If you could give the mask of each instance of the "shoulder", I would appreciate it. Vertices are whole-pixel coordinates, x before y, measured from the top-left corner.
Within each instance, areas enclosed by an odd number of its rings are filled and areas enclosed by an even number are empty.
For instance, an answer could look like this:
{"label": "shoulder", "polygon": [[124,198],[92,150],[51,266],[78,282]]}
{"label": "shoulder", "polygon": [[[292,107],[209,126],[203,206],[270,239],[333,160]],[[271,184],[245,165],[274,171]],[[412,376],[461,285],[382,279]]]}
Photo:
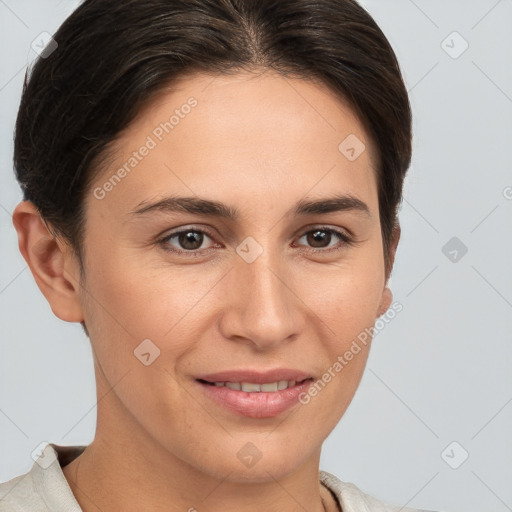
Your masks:
{"label": "shoulder", "polygon": [[325,471],[320,471],[320,481],[331,490],[338,500],[342,508],[343,512],[432,512],[434,511],[421,510],[402,507],[381,501],[370,495],[365,493],[354,484],[350,482],[344,482],[340,480],[334,475]]}
{"label": "shoulder", "polygon": [[54,448],[61,448],[56,445],[48,444],[33,465],[29,472],[18,476],[6,482],[0,484],[0,512],[80,512],[81,510],[75,499],[60,466],[64,462],[59,459],[58,453]]}
{"label": "shoulder", "polygon": [[32,511],[36,512],[42,511],[46,512],[48,510],[38,493],[34,485],[32,477],[32,470],[27,473],[16,477],[4,483],[0,483],[0,512],[19,512]]}

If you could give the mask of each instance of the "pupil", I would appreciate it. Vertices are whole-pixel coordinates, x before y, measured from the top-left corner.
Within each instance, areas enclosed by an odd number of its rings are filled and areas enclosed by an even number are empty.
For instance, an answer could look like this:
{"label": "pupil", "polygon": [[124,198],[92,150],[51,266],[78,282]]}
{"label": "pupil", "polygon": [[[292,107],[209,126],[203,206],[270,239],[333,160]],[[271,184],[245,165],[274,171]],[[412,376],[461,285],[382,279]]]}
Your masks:
{"label": "pupil", "polygon": [[317,230],[312,232],[312,239],[313,243],[312,244],[310,239],[310,241],[311,245],[316,246],[317,242],[321,242],[326,240],[331,235],[326,232],[321,230]]}
{"label": "pupil", "polygon": [[185,249],[194,250],[200,247],[202,243],[202,236],[200,233],[191,231],[180,234],[180,243]]}

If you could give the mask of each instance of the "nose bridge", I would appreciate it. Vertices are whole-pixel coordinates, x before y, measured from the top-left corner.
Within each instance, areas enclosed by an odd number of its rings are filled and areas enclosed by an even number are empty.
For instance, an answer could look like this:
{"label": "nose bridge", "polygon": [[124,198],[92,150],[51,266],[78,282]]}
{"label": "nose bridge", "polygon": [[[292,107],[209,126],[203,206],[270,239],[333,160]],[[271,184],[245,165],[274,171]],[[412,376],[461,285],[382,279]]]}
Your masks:
{"label": "nose bridge", "polygon": [[279,252],[265,248],[254,240],[245,240],[237,249],[238,257],[235,261],[231,279],[231,289],[234,293],[229,299],[227,318],[227,335],[242,337],[250,340],[261,348],[278,344],[284,341],[297,331],[299,318],[297,307],[297,301],[288,283],[290,278],[282,256]]}

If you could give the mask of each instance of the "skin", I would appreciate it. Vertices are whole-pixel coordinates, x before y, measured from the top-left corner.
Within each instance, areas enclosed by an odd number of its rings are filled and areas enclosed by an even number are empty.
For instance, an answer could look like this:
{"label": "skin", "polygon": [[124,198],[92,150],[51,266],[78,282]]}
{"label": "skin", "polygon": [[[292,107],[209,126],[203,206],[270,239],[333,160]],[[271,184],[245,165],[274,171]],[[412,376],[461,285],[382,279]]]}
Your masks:
{"label": "skin", "polygon": [[[306,406],[299,403],[275,418],[255,419],[237,415],[210,401],[195,381],[197,375],[241,368],[271,369],[281,367],[303,370],[318,379],[348,349],[354,339],[388,309],[392,300],[385,271],[378,205],[375,148],[351,108],[323,85],[267,72],[256,74],[241,72],[231,76],[196,74],[184,78],[153,100],[119,138],[112,155],[86,196],[85,278],[80,284],[78,261],[65,241],[52,235],[32,204],[23,200],[13,213],[20,249],[54,313],[65,322],[86,322],[94,355],[98,399],[96,436],[85,452],[62,470],[83,511],[222,511],[315,511],[337,510],[336,502],[318,480],[321,445],[349,406],[362,377],[370,344],[366,345]],[[213,199],[239,209],[240,217],[237,221],[181,212],[164,212],[130,215],[137,207],[171,194]],[[102,200],[93,194],[147,139],[151,132],[192,96],[199,102]],[[353,210],[299,217],[288,213],[298,200],[329,198],[335,193],[354,196],[367,204],[369,215]],[[154,241],[178,228],[210,230],[196,243],[198,258],[165,251],[164,247],[186,252],[178,237],[159,244]],[[349,161],[337,147],[351,133],[366,144],[366,150],[354,161]],[[160,356],[147,367],[134,356],[134,349],[147,337],[160,349]],[[356,243],[346,245],[334,234],[323,243],[305,235],[323,226],[349,233]],[[250,235],[264,250],[252,264],[241,258],[235,249]],[[263,454],[251,469],[241,463],[236,453],[249,441]],[[391,246],[392,263],[400,234],[397,228]]]}

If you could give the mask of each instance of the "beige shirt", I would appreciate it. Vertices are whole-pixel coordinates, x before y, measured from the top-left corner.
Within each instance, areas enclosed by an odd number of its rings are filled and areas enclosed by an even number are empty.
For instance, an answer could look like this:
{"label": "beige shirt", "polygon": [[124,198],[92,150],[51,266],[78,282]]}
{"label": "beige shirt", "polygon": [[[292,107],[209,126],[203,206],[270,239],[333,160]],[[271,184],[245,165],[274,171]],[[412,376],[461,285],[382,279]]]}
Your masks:
{"label": "beige shirt", "polygon": [[[29,472],[4,483],[0,483],[0,512],[83,512],[73,494],[63,473],[62,468],[72,461],[84,450],[86,446],[61,446],[54,444],[48,444]],[[408,508],[403,508],[382,502],[371,496],[364,493],[352,483],[342,482],[335,476],[325,471],[319,471],[320,482],[337,498],[342,512],[429,512]]]}

